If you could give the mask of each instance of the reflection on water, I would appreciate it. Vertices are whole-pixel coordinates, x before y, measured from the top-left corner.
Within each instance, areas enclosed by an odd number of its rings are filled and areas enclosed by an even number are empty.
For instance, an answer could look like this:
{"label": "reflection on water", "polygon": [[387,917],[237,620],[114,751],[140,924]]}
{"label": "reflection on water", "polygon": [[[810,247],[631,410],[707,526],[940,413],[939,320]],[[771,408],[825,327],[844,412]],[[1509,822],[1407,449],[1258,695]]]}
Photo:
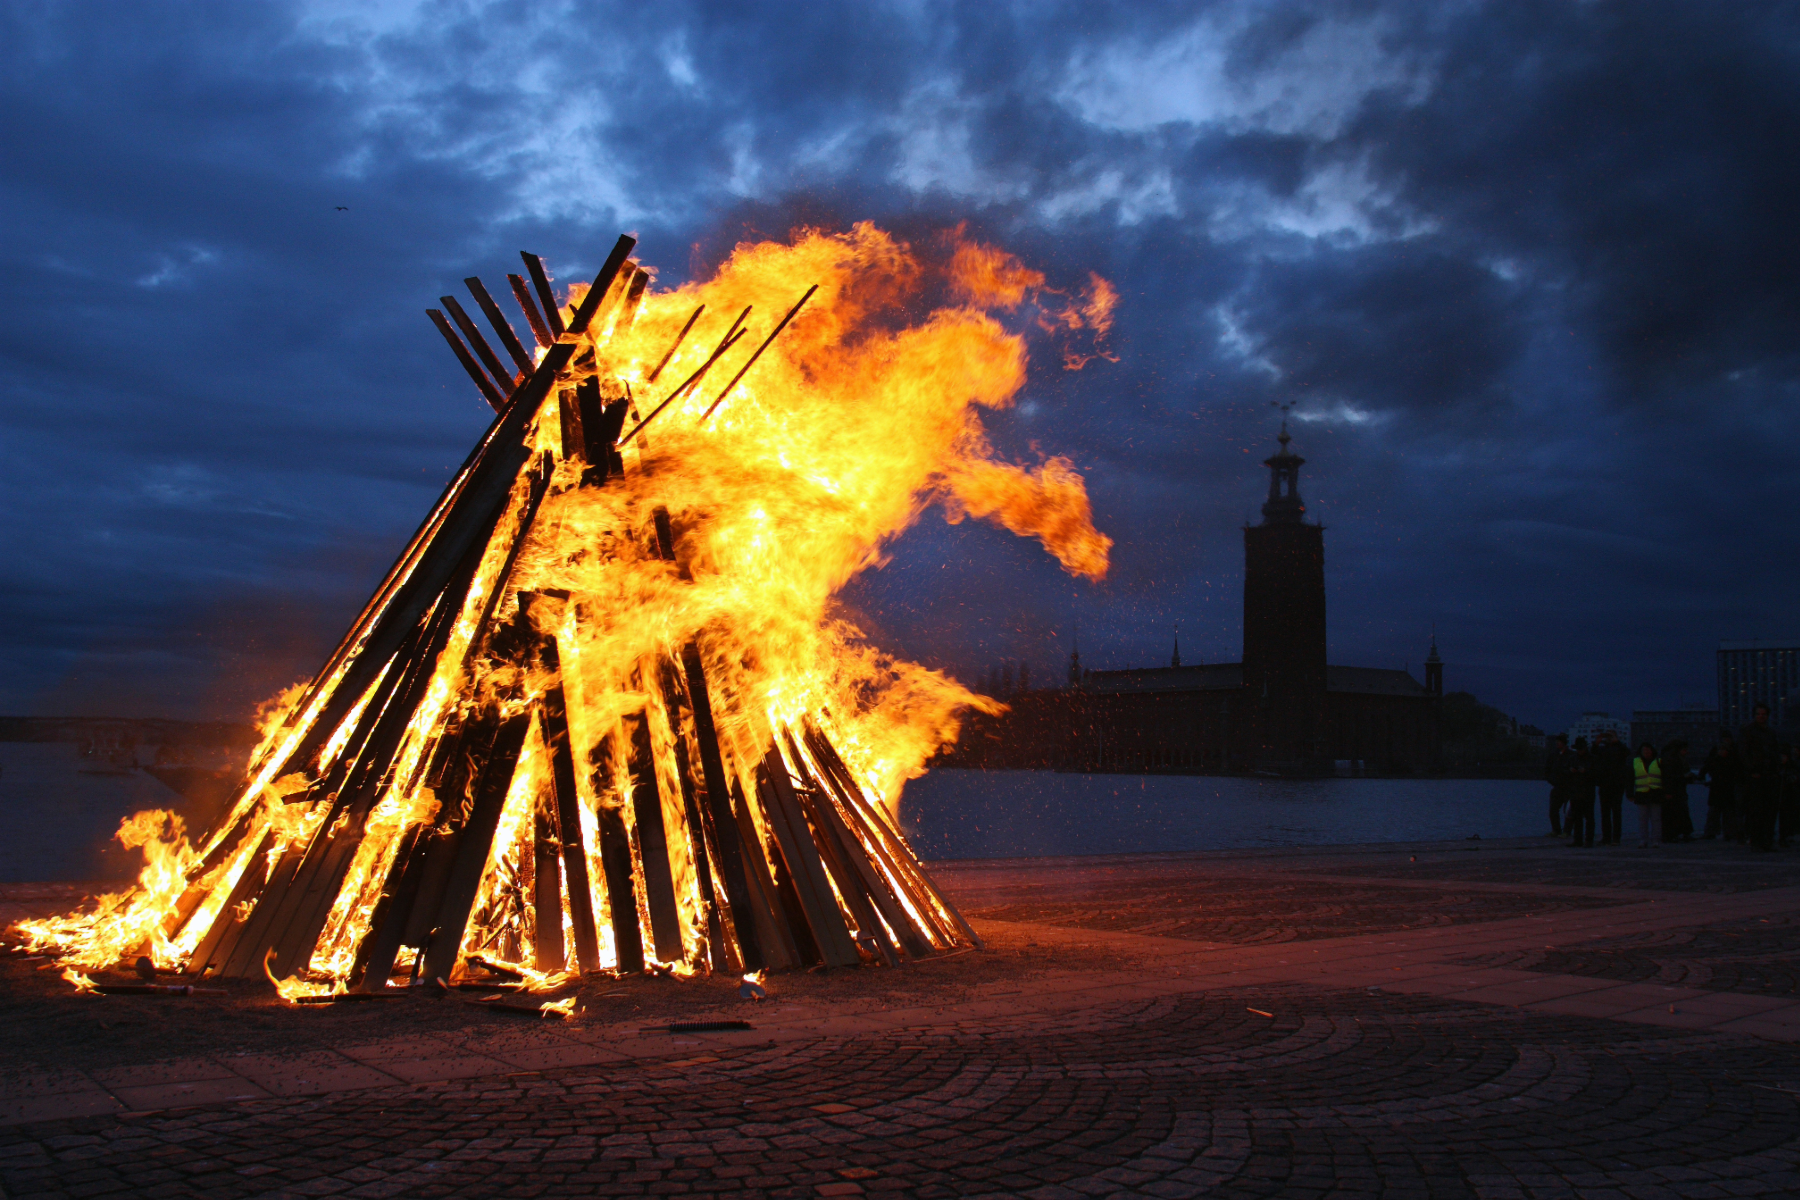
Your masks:
{"label": "reflection on water", "polygon": [[1529,836],[1546,832],[1546,785],[1535,781],[1366,779],[1284,780],[1224,777],[1088,775],[1033,771],[938,770],[908,784],[901,803],[901,821],[908,839],[923,859],[942,859],[1187,851],[1258,847]]}

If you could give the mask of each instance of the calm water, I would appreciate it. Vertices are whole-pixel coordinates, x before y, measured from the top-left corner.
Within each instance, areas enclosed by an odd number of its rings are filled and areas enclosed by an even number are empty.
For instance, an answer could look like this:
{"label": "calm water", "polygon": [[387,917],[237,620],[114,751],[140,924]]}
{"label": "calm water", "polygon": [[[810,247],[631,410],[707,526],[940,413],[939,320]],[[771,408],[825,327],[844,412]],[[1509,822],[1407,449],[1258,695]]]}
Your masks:
{"label": "calm water", "polygon": [[92,880],[135,877],[142,864],[141,856],[110,840],[124,818],[137,811],[151,808],[186,809],[184,799],[142,771],[93,771],[94,763],[79,758],[75,743],[0,743],[0,882]]}
{"label": "calm water", "polygon": [[[1358,780],[1286,781],[1232,778],[1061,774],[1050,772],[936,771],[908,785],[901,806],[902,823],[914,847],[926,859],[1045,856],[1400,841],[1529,836],[1545,831],[1545,786],[1533,781],[1455,780]],[[183,799],[143,772],[92,774],[70,744],[0,743],[0,882],[125,878],[135,875],[142,860],[109,840],[124,817],[142,808],[190,808]]]}
{"label": "calm water", "polygon": [[1059,774],[1050,771],[936,771],[907,785],[901,804],[901,823],[914,848],[925,860],[1211,850],[1258,847],[1530,836],[1547,832],[1546,785],[1535,781],[1338,779],[1295,781],[1244,778]]}

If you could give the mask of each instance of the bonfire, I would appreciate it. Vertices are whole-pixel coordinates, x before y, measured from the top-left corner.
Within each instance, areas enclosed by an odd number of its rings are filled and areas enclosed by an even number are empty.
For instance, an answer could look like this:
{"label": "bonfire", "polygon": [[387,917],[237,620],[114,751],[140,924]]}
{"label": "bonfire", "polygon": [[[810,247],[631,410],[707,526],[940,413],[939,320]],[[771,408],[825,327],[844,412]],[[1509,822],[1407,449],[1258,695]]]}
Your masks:
{"label": "bonfire", "polygon": [[239,797],[216,827],[192,842],[171,812],[138,813],[118,835],[147,858],[137,885],[80,913],[21,924],[25,945],[58,958],[72,980],[140,958],[167,974],[272,979],[290,999],[505,976],[544,988],[589,972],[727,973],[904,962],[979,942],[909,849],[896,817],[900,788],[956,736],[959,711],[998,708],[946,675],[881,651],[834,606],[834,596],[933,504],[1037,539],[1073,574],[1101,578],[1111,542],[1094,529],[1083,481],[1064,458],[1003,462],[984,435],[979,410],[1010,405],[1026,380],[1028,331],[1047,330],[1069,369],[1101,352],[1114,296],[1099,276],[1065,294],[1008,254],[951,232],[922,251],[864,224],[844,234],[802,230],[787,244],[741,244],[711,280],[659,292],[622,237],[593,282],[557,294],[541,260],[508,281],[530,336],[521,338],[479,278],[466,283],[498,349],[453,296],[429,313],[497,416],[321,670],[271,703]]}

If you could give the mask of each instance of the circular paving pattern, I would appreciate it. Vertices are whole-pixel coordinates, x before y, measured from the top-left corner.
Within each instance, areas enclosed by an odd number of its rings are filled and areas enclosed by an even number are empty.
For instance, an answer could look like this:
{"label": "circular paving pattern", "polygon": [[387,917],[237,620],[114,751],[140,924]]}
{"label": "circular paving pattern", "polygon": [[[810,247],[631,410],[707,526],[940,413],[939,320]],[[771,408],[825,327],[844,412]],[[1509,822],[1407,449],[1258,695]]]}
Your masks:
{"label": "circular paving pattern", "polygon": [[684,1047],[690,1059],[571,1069],[118,1119],[88,1118],[0,1130],[0,1176],[7,1196],[419,1196],[700,1195],[1121,1196],[1694,1197],[1800,1194],[1800,1050],[1735,1036],[1682,1034],[1412,997],[1296,989],[1225,992],[924,1032],[820,1039],[760,1047]]}

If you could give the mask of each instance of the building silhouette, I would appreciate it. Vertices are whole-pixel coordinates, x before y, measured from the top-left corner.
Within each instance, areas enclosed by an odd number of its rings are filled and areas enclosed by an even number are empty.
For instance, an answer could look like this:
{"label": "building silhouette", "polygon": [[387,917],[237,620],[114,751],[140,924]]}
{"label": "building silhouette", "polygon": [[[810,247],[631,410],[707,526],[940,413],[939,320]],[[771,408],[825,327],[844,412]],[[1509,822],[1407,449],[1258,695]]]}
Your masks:
{"label": "building silhouette", "polygon": [[1422,683],[1405,670],[1328,664],[1323,525],[1307,520],[1298,476],[1305,460],[1294,452],[1284,419],[1275,454],[1263,461],[1271,476],[1260,523],[1246,527],[1242,659],[1235,663],[1182,665],[1177,635],[1169,667],[1103,671],[1081,669],[1078,647],[1071,651],[1068,689],[1016,695],[1008,715],[973,718],[950,762],[986,766],[1048,766],[1078,770],[1323,774],[1346,762],[1379,772],[1406,772],[1431,765],[1436,761],[1444,666],[1433,636]]}
{"label": "building silhouette", "polygon": [[1772,722],[1779,728],[1785,728],[1800,717],[1800,644],[1793,641],[1721,641],[1717,653],[1719,718],[1724,726],[1735,731],[1751,721],[1756,703],[1770,706]]}

